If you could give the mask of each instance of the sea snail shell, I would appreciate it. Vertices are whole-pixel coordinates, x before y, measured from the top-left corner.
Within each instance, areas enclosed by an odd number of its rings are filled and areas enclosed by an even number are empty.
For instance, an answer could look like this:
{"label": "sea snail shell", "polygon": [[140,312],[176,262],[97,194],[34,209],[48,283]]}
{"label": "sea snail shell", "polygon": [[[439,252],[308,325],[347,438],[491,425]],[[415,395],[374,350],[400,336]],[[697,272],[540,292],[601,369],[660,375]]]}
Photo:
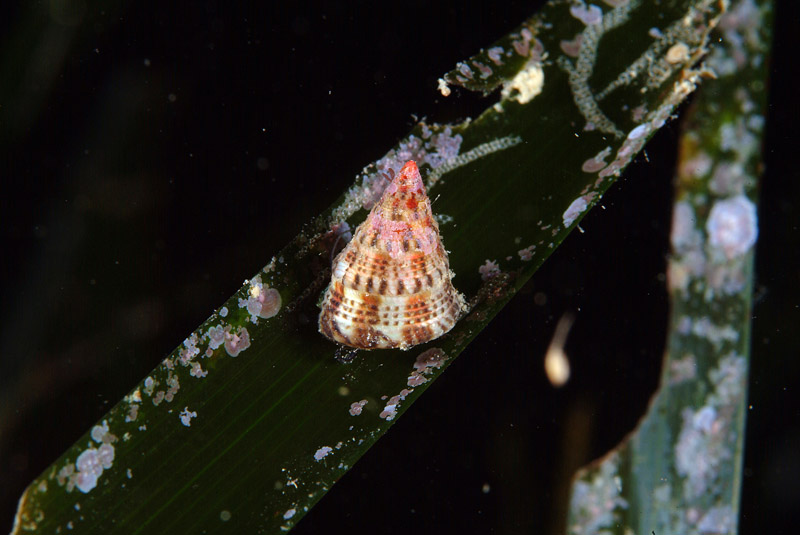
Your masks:
{"label": "sea snail shell", "polygon": [[319,331],[329,339],[359,349],[407,348],[438,338],[452,329],[465,306],[463,297],[452,285],[448,258],[440,237],[438,225],[432,216],[431,206],[416,163],[409,160],[387,187],[380,200],[372,209],[367,218],[356,230],[353,238],[334,261],[331,281],[324,295],[319,321]]}

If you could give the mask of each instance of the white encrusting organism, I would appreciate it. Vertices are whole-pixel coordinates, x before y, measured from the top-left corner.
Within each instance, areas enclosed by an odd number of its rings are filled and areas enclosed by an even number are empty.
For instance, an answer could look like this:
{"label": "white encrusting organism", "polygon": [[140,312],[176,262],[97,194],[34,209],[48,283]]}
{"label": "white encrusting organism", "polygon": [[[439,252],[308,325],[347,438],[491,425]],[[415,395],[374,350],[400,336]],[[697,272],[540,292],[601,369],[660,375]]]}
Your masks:
{"label": "white encrusting organism", "polygon": [[743,195],[738,195],[728,199],[716,201],[712,207],[706,226],[709,238],[709,245],[714,249],[722,252],[727,259],[731,260],[748,252],[755,243],[758,234],[756,208],[753,202]]}

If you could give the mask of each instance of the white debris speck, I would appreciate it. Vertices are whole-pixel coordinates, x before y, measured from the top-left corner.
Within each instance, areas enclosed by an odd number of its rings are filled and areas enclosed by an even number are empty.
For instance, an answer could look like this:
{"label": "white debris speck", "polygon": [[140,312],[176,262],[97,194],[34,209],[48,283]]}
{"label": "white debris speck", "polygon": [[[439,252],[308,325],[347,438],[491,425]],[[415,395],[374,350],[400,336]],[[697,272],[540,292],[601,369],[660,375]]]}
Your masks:
{"label": "white debris speck", "polygon": [[283,518],[289,520],[287,519],[291,519],[296,513],[296,509],[295,508],[291,508],[284,513]]}
{"label": "white debris speck", "polygon": [[315,452],[314,457],[315,461],[318,461],[322,459],[328,455],[331,451],[333,451],[331,447],[325,446],[320,448]]}
{"label": "white debris speck", "polygon": [[450,95],[451,91],[447,83],[444,79],[440,78],[438,80],[438,89],[442,95],[442,96],[446,97]]}
{"label": "white debris speck", "polygon": [[183,410],[179,415],[182,424],[187,427],[191,427],[191,420],[197,417],[197,411],[189,411],[188,406],[183,409]]}
{"label": "white debris speck", "polygon": [[731,198],[714,202],[706,226],[711,247],[721,251],[727,259],[731,260],[748,252],[755,243],[757,236],[757,216],[755,204],[742,194]]}
{"label": "white debris speck", "polygon": [[510,83],[504,86],[501,92],[503,99],[509,98],[513,94],[513,98],[522,105],[527,103],[542,92],[544,81],[544,72],[540,63],[537,61],[531,63],[514,77]]}
{"label": "white debris speck", "polygon": [[587,206],[586,200],[581,196],[573,201],[564,213],[562,217],[564,226],[567,227],[571,226],[578,216],[586,210]]}

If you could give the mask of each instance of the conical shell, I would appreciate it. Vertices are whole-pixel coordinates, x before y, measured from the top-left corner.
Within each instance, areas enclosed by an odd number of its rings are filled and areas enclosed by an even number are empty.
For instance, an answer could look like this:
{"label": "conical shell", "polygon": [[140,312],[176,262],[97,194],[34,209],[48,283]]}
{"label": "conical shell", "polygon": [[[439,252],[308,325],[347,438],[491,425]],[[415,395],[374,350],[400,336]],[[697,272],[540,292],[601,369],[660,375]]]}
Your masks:
{"label": "conical shell", "polygon": [[325,293],[319,320],[319,331],[331,340],[360,349],[397,348],[405,349],[437,338],[451,330],[464,307],[463,297],[452,285],[448,258],[440,237],[437,222],[433,219],[430,200],[427,195],[416,163],[409,160],[389,185],[366,219],[357,229],[353,238],[334,261],[331,282]]}

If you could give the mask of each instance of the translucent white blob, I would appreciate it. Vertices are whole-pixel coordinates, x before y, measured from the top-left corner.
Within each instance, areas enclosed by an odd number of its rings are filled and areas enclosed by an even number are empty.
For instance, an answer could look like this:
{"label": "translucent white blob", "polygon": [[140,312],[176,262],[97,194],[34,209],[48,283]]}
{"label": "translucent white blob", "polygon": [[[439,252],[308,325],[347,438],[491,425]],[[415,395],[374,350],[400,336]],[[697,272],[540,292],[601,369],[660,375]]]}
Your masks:
{"label": "translucent white blob", "polygon": [[758,232],[756,207],[745,195],[738,195],[731,198],[715,202],[711,210],[706,226],[710,246],[721,251],[727,259],[731,260],[744,254],[749,251],[756,241]]}

